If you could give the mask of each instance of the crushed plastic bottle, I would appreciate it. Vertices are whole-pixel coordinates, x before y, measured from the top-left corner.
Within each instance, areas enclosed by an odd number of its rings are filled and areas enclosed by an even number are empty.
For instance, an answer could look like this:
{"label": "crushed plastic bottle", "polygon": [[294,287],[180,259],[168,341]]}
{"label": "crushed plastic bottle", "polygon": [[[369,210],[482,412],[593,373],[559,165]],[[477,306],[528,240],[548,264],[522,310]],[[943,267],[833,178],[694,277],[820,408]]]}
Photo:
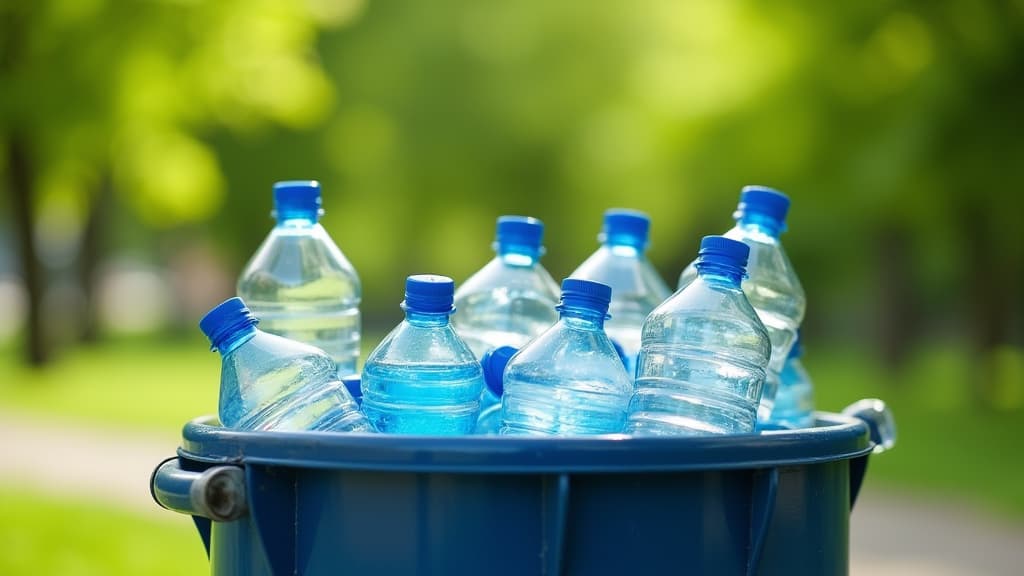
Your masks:
{"label": "crushed plastic bottle", "polygon": [[218,414],[222,425],[229,428],[248,430],[312,430],[358,432],[372,432],[370,425],[337,377],[334,361],[323,351],[308,345],[264,332],[256,328],[257,320],[241,299],[234,297],[213,308],[200,322],[200,327],[222,359],[220,394]]}

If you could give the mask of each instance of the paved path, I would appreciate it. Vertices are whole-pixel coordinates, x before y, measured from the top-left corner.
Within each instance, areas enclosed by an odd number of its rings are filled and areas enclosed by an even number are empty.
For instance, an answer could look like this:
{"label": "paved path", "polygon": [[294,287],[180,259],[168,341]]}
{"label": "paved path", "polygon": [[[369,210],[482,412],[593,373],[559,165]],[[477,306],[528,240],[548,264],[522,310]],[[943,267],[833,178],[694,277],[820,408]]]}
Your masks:
{"label": "paved path", "polygon": [[[851,575],[858,576],[1015,576],[1024,574],[1024,524],[995,520],[966,506],[883,491],[873,487],[869,476],[866,490],[861,495],[851,520]],[[0,411],[0,437],[4,438],[3,454],[0,458],[0,485],[28,486],[38,491],[91,499],[156,518],[173,519],[172,513],[161,510],[151,499],[148,488],[149,477],[156,464],[173,453],[179,438],[177,429],[162,434],[108,431],[86,428]]]}

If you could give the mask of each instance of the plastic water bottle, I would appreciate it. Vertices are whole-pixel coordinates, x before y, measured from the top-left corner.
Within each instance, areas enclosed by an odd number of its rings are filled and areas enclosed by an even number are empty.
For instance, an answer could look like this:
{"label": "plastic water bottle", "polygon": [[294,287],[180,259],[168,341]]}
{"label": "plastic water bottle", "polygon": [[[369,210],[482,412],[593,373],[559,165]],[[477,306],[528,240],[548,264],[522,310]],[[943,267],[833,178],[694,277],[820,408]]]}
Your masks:
{"label": "plastic water bottle", "polygon": [[199,323],[201,329],[208,337],[213,349],[221,353],[222,365],[219,410],[221,424],[230,428],[250,430],[312,430],[372,432],[370,425],[337,377],[334,361],[323,351],[308,345],[264,332],[256,328],[257,320],[241,299],[236,297],[224,302],[210,311]]}
{"label": "plastic water bottle", "polygon": [[[535,218],[520,216],[500,216],[497,221],[496,239],[494,245],[496,257],[460,285],[455,295],[456,312],[452,317],[452,324],[480,360],[487,350],[502,346],[521,347],[555,323],[559,317],[554,309],[558,301],[558,286],[539,262],[542,253],[543,222]],[[485,388],[482,398],[480,433],[497,433],[497,425],[500,421],[500,400]]]}
{"label": "plastic water bottle", "polygon": [[404,434],[447,435],[469,434],[473,432],[479,415],[481,394],[484,384],[481,366],[467,345],[452,328],[449,318],[453,311],[454,282],[450,278],[433,275],[408,276],[403,307],[407,317],[370,354],[364,367],[361,380],[363,412],[379,432]]}
{"label": "plastic water bottle", "polygon": [[740,286],[750,249],[744,244],[721,236],[707,236],[702,241],[696,265],[698,277],[652,312],[644,323],[642,345],[638,360],[636,390],[630,404],[626,432],[637,435],[694,435],[748,433],[754,430],[758,405],[771,352],[769,336]]}
{"label": "plastic water bottle", "polygon": [[248,263],[238,281],[237,291],[260,321],[264,331],[309,344],[324,350],[335,360],[339,377],[355,373],[360,350],[360,316],[361,284],[355,270],[318,221],[322,213],[320,187],[317,181],[287,181],[274,184],[274,196],[276,225]]}
{"label": "plastic water bottle", "polygon": [[782,426],[790,428],[803,428],[813,426],[814,421],[813,413],[814,409],[813,390],[812,382],[801,362],[803,351],[800,335],[792,347],[780,376],[780,383],[770,422]]}
{"label": "plastic water bottle", "polygon": [[[758,416],[761,421],[769,421],[777,392],[780,374],[804,316],[806,303],[804,291],[779,239],[781,233],[786,230],[785,221],[790,202],[786,195],[773,189],[760,186],[746,186],[741,192],[738,208],[733,215],[736,225],[723,236],[745,243],[750,249],[747,277],[743,282],[743,289],[768,332],[772,345],[772,354]],[[681,275],[678,287],[683,288],[696,277],[697,272],[692,263]]]}
{"label": "plastic water bottle", "polygon": [[650,220],[646,214],[638,211],[622,209],[610,209],[605,212],[603,230],[597,239],[603,244],[569,276],[598,282],[611,286],[613,295],[609,309],[610,318],[606,325],[607,334],[622,347],[630,378],[634,375],[636,357],[640,347],[642,325],[648,314],[672,293],[658,273],[646,258],[645,253],[648,243]]}
{"label": "plastic water bottle", "polygon": [[559,321],[543,334],[529,343],[511,358],[504,370],[502,404],[502,434],[557,435],[581,435],[615,433],[622,431],[633,386],[623,365],[603,327],[613,290],[606,285],[581,279],[570,278],[563,281]]}

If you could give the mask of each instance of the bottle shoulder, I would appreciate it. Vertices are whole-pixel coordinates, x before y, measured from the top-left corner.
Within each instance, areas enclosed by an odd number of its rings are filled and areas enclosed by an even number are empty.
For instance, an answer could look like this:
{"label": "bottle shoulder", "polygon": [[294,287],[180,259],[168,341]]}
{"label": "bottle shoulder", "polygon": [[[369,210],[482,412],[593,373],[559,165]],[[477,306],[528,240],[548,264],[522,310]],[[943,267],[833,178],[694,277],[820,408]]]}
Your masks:
{"label": "bottle shoulder", "polygon": [[469,347],[455,331],[450,323],[442,326],[419,326],[403,321],[390,332],[370,354],[365,365],[378,364],[420,364],[453,365],[471,363],[479,364]]}
{"label": "bottle shoulder", "polygon": [[285,228],[274,228],[264,240],[245,266],[237,284],[238,294],[249,303],[292,301],[323,301],[356,304],[361,300],[361,283],[355,269],[322,227],[317,225],[299,232]]}
{"label": "bottle shoulder", "polygon": [[224,360],[225,364],[252,373],[271,371],[279,371],[287,367],[313,373],[321,373],[332,378],[336,371],[336,364],[326,353],[317,348],[300,342],[258,330],[256,334],[248,341],[230,353]]}
{"label": "bottle shoulder", "polygon": [[570,277],[584,279],[604,283],[612,288],[612,300],[630,299],[658,304],[670,295],[671,291],[652,264],[640,253],[617,253],[607,246],[602,246],[571,272]]}
{"label": "bottle shoulder", "polygon": [[512,266],[505,263],[500,257],[496,257],[460,284],[455,295],[456,300],[465,299],[474,294],[485,292],[501,291],[508,294],[541,299],[554,302],[558,302],[559,292],[558,287],[544,267],[538,263],[531,266]]}
{"label": "bottle shoulder", "polygon": [[507,377],[526,373],[566,381],[585,379],[629,383],[629,377],[609,338],[603,330],[582,330],[572,328],[560,321],[526,345],[514,356],[506,370]]}

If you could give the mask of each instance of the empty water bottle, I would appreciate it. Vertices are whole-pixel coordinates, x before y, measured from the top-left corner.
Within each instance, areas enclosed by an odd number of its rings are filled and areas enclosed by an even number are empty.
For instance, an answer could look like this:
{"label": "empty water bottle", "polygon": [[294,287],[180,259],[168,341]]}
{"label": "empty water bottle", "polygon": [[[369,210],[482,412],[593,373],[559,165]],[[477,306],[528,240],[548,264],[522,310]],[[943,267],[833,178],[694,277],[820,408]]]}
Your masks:
{"label": "empty water bottle", "polygon": [[[494,246],[497,256],[462,284],[455,294],[456,313],[452,317],[452,324],[479,359],[491,348],[503,346],[521,347],[555,323],[559,317],[554,309],[558,299],[558,286],[539,262],[542,253],[543,222],[534,218],[521,216],[500,216],[497,221],[497,231]],[[481,433],[496,433],[500,415],[499,399],[485,388],[482,398],[481,421],[477,431]]]}
{"label": "empty water bottle", "polygon": [[603,327],[612,293],[607,285],[580,279],[570,278],[563,281],[559,321],[513,356],[504,370],[502,402],[502,434],[578,435],[616,433],[621,431],[625,421],[626,411],[633,388],[630,378]]}
{"label": "empty water bottle", "polygon": [[248,263],[238,281],[237,291],[260,321],[264,331],[313,345],[326,351],[335,361],[339,377],[355,373],[360,350],[360,313],[361,285],[355,270],[318,221],[322,214],[320,186],[316,181],[287,181],[274,184],[274,197],[276,225]]}
{"label": "empty water bottle", "polygon": [[334,362],[326,353],[314,347],[264,332],[256,328],[257,320],[241,299],[236,297],[227,300],[210,311],[200,322],[200,327],[222,358],[221,382],[218,414],[221,422],[225,427],[249,430],[315,430],[372,432],[371,427],[348,392],[338,379]]}
{"label": "empty water bottle", "polygon": [[433,275],[414,275],[407,278],[403,307],[407,317],[370,354],[363,369],[361,383],[363,412],[379,432],[406,434],[445,435],[469,434],[473,432],[479,415],[481,394],[484,384],[481,366],[469,348],[450,325],[449,317],[453,311],[454,282],[450,278]]}
{"label": "empty water bottle", "polygon": [[636,390],[631,401],[626,432],[637,435],[691,435],[748,433],[754,430],[758,405],[771,352],[769,336],[740,286],[750,249],[745,244],[720,236],[708,236],[703,239],[696,264],[697,278],[654,310],[645,321],[637,369]]}
{"label": "empty water bottle", "polygon": [[813,384],[801,361],[803,350],[800,334],[792,347],[780,376],[780,383],[771,417],[770,422],[788,428],[803,428],[812,426],[814,422]]}
{"label": "empty water bottle", "polygon": [[[758,416],[761,421],[769,420],[778,388],[779,376],[804,316],[806,303],[803,289],[779,239],[780,234],[786,229],[785,222],[790,203],[787,196],[773,189],[760,186],[746,186],[741,192],[738,208],[733,215],[736,225],[723,236],[745,243],[750,249],[747,277],[743,282],[743,289],[768,332],[772,345],[772,354]],[[684,287],[698,275],[692,263],[680,276],[679,287]]]}
{"label": "empty water bottle", "polygon": [[612,288],[612,299],[609,308],[610,318],[606,324],[606,332],[623,350],[629,376],[634,374],[636,357],[640,347],[642,325],[648,314],[672,293],[659,274],[646,258],[645,253],[648,243],[650,220],[646,214],[638,211],[622,209],[610,209],[605,212],[603,230],[597,239],[603,244],[569,276],[599,282]]}

